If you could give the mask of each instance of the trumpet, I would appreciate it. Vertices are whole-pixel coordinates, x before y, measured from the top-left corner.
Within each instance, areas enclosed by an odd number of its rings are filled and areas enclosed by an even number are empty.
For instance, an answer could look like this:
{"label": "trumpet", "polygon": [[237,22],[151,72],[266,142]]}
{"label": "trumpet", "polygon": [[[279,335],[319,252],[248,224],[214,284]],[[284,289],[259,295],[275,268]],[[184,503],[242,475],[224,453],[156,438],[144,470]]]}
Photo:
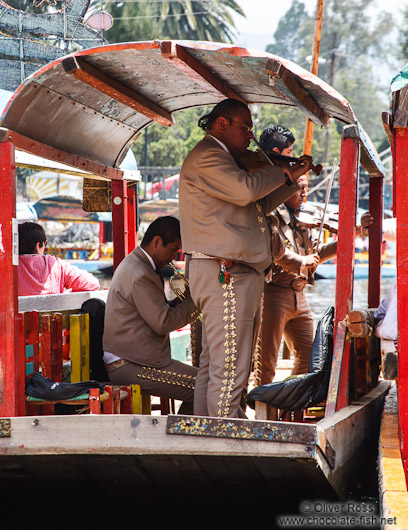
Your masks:
{"label": "trumpet", "polygon": [[[174,283],[176,279],[182,280],[187,288],[189,288],[189,281],[185,277],[170,261],[169,266],[173,269],[174,273],[169,279],[169,283],[170,287],[177,297],[182,301],[186,299],[184,292],[180,288],[175,286]],[[202,316],[197,310],[192,316],[194,321],[198,320],[202,323]]]}

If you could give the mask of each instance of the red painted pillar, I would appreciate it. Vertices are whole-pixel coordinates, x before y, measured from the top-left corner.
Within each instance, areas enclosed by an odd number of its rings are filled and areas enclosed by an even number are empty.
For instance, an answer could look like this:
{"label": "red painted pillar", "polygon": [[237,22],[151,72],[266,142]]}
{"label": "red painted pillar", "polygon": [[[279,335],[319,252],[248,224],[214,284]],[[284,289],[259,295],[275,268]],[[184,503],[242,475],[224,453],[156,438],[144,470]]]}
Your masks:
{"label": "red painted pillar", "polygon": [[398,302],[397,308],[398,316],[398,388],[399,422],[401,452],[405,471],[407,477],[408,465],[408,409],[406,405],[408,401],[408,129],[394,129],[393,134],[395,161],[395,194],[397,217],[397,268]]}
{"label": "red painted pillar", "polygon": [[128,251],[131,252],[136,247],[138,242],[137,233],[137,202],[136,185],[131,185],[133,186],[128,186],[127,191],[128,208],[127,212],[128,220]]}
{"label": "red painted pillar", "polygon": [[113,265],[115,270],[124,257],[136,247],[137,243],[136,210],[136,192],[134,186],[128,187],[126,181],[112,181],[112,225],[113,237],[114,261]]}
{"label": "red painted pillar", "polygon": [[[344,127],[341,145],[339,186],[339,228],[337,254],[336,292],[335,319],[335,331],[339,322],[343,320],[352,308],[353,296],[355,245],[354,238],[357,207],[357,188],[359,165],[359,141],[357,128],[353,125]],[[349,397],[350,351],[350,344],[347,340],[344,346],[336,410],[348,405]]]}
{"label": "red painted pillar", "polygon": [[112,181],[112,222],[113,244],[114,253],[113,262],[114,271],[128,253],[128,243],[127,210],[128,204],[126,198],[126,181]]}
{"label": "red painted pillar", "polygon": [[369,186],[369,210],[375,219],[369,229],[369,266],[368,289],[368,307],[375,308],[379,306],[380,300],[381,276],[382,237],[383,198],[383,177],[370,177]]}
{"label": "red painted pillar", "polygon": [[24,390],[24,378],[25,374],[24,351],[20,351],[23,341],[19,341],[19,319],[23,320],[18,314],[18,231],[16,217],[16,177],[14,147],[11,142],[0,142],[0,234],[0,275],[3,287],[0,299],[0,417],[24,415],[23,401],[20,396]]}

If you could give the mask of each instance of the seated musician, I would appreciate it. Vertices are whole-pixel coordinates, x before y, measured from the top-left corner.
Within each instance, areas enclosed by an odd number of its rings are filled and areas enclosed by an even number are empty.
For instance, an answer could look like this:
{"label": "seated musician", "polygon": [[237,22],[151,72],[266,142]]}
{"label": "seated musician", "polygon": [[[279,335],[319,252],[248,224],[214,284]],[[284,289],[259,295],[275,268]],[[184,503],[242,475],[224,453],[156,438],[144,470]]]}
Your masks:
{"label": "seated musician", "polygon": [[169,333],[189,323],[196,308],[188,292],[184,301],[173,306],[166,301],[163,281],[160,270],[176,257],[178,251],[181,247],[180,224],[177,218],[169,216],[157,218],[148,228],[140,245],[124,258],[114,273],[107,298],[103,342],[105,363],[111,382],[118,385],[139,384],[146,393],[165,398],[173,398],[184,402],[179,411],[181,413],[192,413],[193,394],[197,368],[171,358]]}
{"label": "seated musician", "polygon": [[43,227],[39,224],[31,222],[25,222],[18,225],[19,237],[18,296],[53,294],[58,294],[68,290],[75,292],[82,291],[91,291],[99,289],[99,280],[90,273],[68,263],[50,254],[45,254],[47,239]]}
{"label": "seated musician", "polygon": [[[299,213],[307,197],[307,177],[301,176],[297,182],[300,189],[273,212],[279,222],[278,232],[286,242],[286,250],[282,257],[276,257],[271,269],[265,279],[262,314],[261,336],[262,342],[260,354],[261,372],[261,384],[271,383],[274,378],[282,336],[295,359],[292,375],[307,373],[309,356],[315,333],[313,317],[304,292],[305,285],[314,283],[314,273],[318,264],[329,260],[337,255],[337,240],[324,244],[320,243],[318,228],[307,228],[299,222]],[[281,125],[265,128],[260,138],[260,145],[267,152],[274,152],[286,156],[291,156],[295,139],[291,131]],[[360,226],[356,230],[356,236],[362,231]]]}

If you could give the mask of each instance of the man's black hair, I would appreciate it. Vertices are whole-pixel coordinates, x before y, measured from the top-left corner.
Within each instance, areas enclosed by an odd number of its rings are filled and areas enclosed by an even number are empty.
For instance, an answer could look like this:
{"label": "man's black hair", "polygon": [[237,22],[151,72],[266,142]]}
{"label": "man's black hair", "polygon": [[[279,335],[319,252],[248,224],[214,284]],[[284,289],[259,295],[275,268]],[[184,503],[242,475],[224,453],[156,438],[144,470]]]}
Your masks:
{"label": "man's black hair", "polygon": [[45,244],[47,240],[45,232],[42,226],[36,223],[30,222],[25,222],[18,225],[19,241],[19,254],[36,254],[36,247],[37,243]]}
{"label": "man's black hair", "polygon": [[244,109],[248,110],[248,106],[240,100],[234,99],[225,99],[216,105],[209,114],[201,117],[198,122],[198,126],[204,130],[206,130],[215,122],[218,117],[224,117],[229,118],[234,117],[239,110]]}
{"label": "man's black hair", "polygon": [[275,125],[264,129],[260,137],[259,143],[265,151],[272,151],[276,147],[280,153],[283,149],[287,148],[295,142],[295,138],[291,131],[285,127],[280,125]]}
{"label": "man's black hair", "polygon": [[172,216],[164,216],[158,218],[150,224],[142,240],[141,245],[142,248],[146,247],[153,239],[156,235],[161,237],[163,246],[167,246],[168,244],[173,242],[177,239],[181,239],[180,228],[180,223],[178,219]]}

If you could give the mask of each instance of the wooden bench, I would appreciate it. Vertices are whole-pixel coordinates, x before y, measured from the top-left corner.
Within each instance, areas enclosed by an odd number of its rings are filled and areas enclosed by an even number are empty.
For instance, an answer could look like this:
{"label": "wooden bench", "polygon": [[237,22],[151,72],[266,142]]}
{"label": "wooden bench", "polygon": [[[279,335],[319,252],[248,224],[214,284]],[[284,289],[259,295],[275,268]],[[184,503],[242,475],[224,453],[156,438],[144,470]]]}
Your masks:
{"label": "wooden bench", "polygon": [[[89,316],[85,313],[79,313],[78,309],[86,301],[92,298],[98,298],[106,302],[108,291],[103,289],[98,291],[19,297],[19,311],[22,316],[22,328],[20,332],[22,350],[31,355],[27,359],[29,366],[28,370],[37,371],[41,368],[43,375],[57,382],[74,382],[86,381],[90,379],[89,366]],[[143,392],[139,385],[132,385],[126,390],[132,398],[130,406],[124,396],[124,387],[119,387],[119,393],[122,413],[129,409],[134,414],[150,414],[157,409],[163,415],[175,413],[175,407],[174,400],[159,398],[152,403],[152,396]],[[103,412],[113,409],[117,411],[117,392],[112,390],[112,398],[107,399],[105,404],[106,395],[98,399],[92,398],[93,403],[99,402]],[[42,407],[43,413],[52,414],[54,409],[52,404],[44,403]],[[111,384],[106,384],[105,388],[110,388]],[[116,406],[111,403],[116,399]],[[94,409],[99,409],[96,403]]]}

